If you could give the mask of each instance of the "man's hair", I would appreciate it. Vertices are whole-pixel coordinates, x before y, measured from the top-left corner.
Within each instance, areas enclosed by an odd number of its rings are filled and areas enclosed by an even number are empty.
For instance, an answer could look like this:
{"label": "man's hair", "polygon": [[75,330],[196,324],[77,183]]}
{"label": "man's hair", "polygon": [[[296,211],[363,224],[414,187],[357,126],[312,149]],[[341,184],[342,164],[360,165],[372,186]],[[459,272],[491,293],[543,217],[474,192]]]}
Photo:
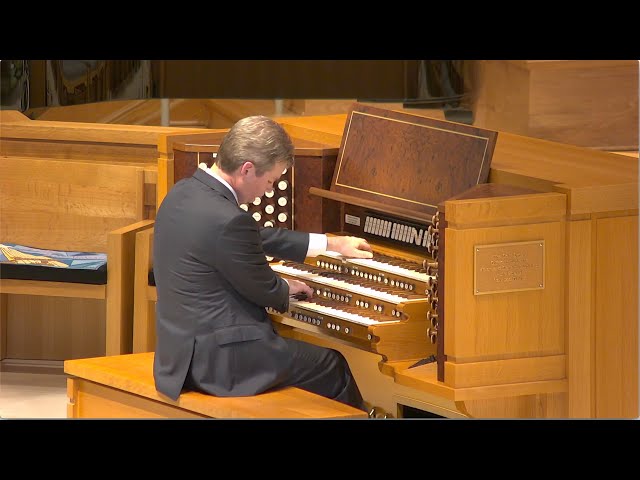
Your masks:
{"label": "man's hair", "polygon": [[219,148],[216,159],[217,166],[226,173],[233,173],[245,162],[252,162],[256,169],[256,175],[260,176],[274,167],[276,163],[281,162],[285,164],[285,168],[289,168],[294,163],[294,148],[291,138],[281,125],[266,116],[259,115],[246,117],[237,121],[223,139]]}

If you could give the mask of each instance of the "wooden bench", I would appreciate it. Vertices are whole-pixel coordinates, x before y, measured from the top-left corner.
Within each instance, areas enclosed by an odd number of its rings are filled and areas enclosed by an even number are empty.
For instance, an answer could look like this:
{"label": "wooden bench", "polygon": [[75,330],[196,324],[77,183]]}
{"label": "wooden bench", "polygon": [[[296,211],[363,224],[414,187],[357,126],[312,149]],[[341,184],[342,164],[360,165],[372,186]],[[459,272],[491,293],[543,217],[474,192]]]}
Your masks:
{"label": "wooden bench", "polygon": [[[142,220],[143,170],[139,166],[96,163],[92,161],[10,156],[0,158],[0,243],[10,243],[48,250],[107,253],[106,282],[91,283],[67,278],[53,281],[27,275],[15,277],[5,274],[0,281],[0,360],[58,360],[108,354],[130,353],[131,349],[133,305],[133,278],[135,233],[147,224]],[[41,272],[49,268],[35,266]]]}
{"label": "wooden bench", "polygon": [[153,352],[69,360],[64,361],[64,371],[67,375],[69,403],[67,409],[67,418],[206,418],[321,419],[367,418],[367,413],[344,404],[294,387],[288,387],[254,396],[242,397],[218,397],[196,392],[184,392],[175,402],[156,391],[153,376]]}
{"label": "wooden bench", "polygon": [[[18,111],[0,110],[0,154],[6,166],[20,164],[19,179],[8,190],[6,179],[0,179],[4,201],[0,241],[18,243],[50,249],[69,249],[109,252],[109,283],[105,285],[50,285],[46,282],[3,281],[0,285],[0,360],[20,362],[24,359],[45,359],[52,360],[131,352],[133,303],[133,259],[135,232],[147,224],[137,225],[138,220],[155,218],[158,174],[158,138],[162,135],[192,132],[206,132],[206,129],[33,120]],[[111,187],[109,180],[86,187],[75,180],[82,169],[87,169],[87,180],[99,172],[103,179],[115,178]],[[121,175],[116,172],[135,172],[135,205],[131,203],[131,186],[124,195]],[[49,205],[43,214],[43,193],[47,188],[52,199],[65,197],[68,210],[64,213],[62,205]],[[55,162],[50,164],[37,163],[39,171],[34,173],[37,179],[29,181],[30,165],[45,160]],[[72,336],[60,342],[60,330],[75,330]],[[91,163],[97,169],[92,175],[89,165],[78,170],[76,162]],[[34,214],[28,204],[34,200],[40,205]],[[108,205],[101,203],[110,193],[111,199]],[[45,324],[39,325],[38,319],[46,316]],[[62,231],[72,226],[73,235]],[[58,184],[63,191],[55,192],[54,184]],[[107,233],[110,228],[117,229],[113,236]],[[114,197],[114,192],[119,192],[121,202]],[[9,303],[8,293],[15,294]],[[35,327],[40,332],[32,336]],[[106,332],[104,299],[106,303]]]}

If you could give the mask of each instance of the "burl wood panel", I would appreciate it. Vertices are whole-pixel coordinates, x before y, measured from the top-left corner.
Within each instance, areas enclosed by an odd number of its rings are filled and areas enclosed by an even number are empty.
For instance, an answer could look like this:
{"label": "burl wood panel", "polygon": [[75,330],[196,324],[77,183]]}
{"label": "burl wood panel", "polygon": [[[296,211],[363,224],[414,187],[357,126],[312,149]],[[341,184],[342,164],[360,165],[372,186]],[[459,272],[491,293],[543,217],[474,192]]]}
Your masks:
{"label": "burl wood panel", "polygon": [[314,186],[322,188],[329,188],[336,163],[336,155],[324,155],[320,156],[297,156],[294,167],[294,181],[293,185],[294,205],[294,230],[317,233],[332,232],[339,230],[340,226],[339,204],[337,202],[309,194],[309,187]]}
{"label": "burl wood panel", "polygon": [[355,104],[348,117],[331,188],[335,192],[342,193],[432,215],[436,212],[439,203],[473,186],[487,181],[497,133],[462,124]]}

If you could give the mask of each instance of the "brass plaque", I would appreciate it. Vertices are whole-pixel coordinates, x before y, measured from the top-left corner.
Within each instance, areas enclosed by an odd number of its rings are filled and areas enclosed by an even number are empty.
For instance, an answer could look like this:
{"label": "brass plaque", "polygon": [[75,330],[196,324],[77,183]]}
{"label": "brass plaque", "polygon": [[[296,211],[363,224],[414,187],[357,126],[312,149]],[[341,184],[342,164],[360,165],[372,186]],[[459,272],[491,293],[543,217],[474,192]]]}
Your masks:
{"label": "brass plaque", "polygon": [[474,294],[478,295],[494,293],[541,289],[544,289],[544,240],[534,241],[482,245],[474,246]]}

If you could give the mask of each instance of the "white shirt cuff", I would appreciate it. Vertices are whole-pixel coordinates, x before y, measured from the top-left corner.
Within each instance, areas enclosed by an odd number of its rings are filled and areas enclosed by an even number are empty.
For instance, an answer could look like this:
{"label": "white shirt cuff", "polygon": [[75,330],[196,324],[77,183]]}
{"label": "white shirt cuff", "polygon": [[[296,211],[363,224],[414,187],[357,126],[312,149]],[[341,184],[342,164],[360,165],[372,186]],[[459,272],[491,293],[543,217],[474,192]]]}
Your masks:
{"label": "white shirt cuff", "polygon": [[314,257],[320,254],[325,252],[327,249],[327,236],[324,234],[309,233],[309,244],[307,254],[308,257]]}

